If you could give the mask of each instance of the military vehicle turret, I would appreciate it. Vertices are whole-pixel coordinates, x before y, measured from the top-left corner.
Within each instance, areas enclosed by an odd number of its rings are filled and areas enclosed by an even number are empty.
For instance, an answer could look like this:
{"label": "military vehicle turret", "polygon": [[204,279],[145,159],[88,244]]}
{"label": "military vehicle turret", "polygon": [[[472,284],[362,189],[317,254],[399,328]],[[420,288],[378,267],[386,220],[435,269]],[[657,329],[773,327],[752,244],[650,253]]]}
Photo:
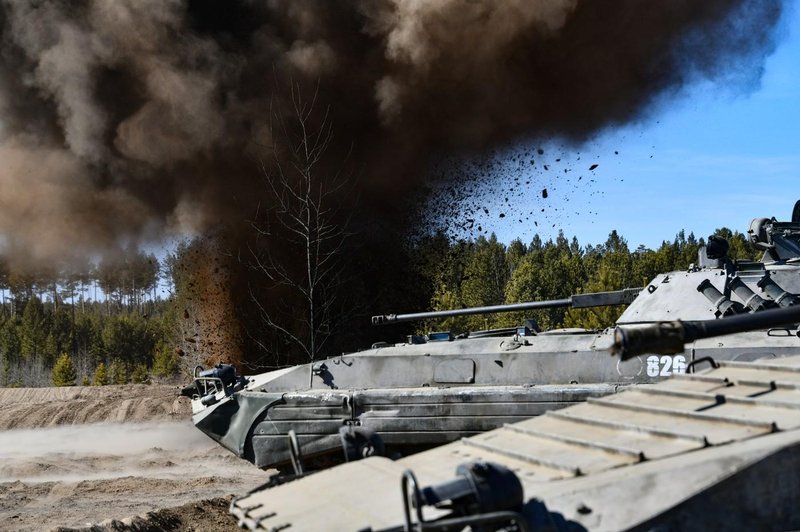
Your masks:
{"label": "military vehicle turret", "polygon": [[[446,332],[411,338],[402,343],[377,343],[368,350],[247,377],[237,376],[231,367],[222,366],[201,372],[184,393],[192,398],[194,425],[234,453],[264,468],[288,463],[292,456],[290,441],[308,457],[341,452],[346,426],[353,435],[360,427],[378,433],[389,452],[410,450],[442,444],[613,392],[625,385],[654,382],[687,371],[695,361],[711,355],[716,360],[749,361],[798,354],[800,339],[792,327],[767,327],[718,339],[697,337],[674,355],[651,349],[623,363],[607,354],[615,339],[614,329],[598,331],[575,329],[538,331],[533,325],[512,329],[472,333],[456,337]],[[525,310],[555,306],[582,307],[629,304],[617,323],[618,327],[677,320],[704,320],[764,312],[770,308],[796,305],[800,293],[800,201],[789,223],[763,218],[752,221],[749,232],[752,243],[765,252],[762,261],[730,261],[725,240],[713,237],[698,253],[698,262],[687,270],[660,274],[645,287],[604,293],[579,294],[560,300],[438,312],[379,316],[372,319],[377,323],[467,314]],[[357,439],[355,453],[371,452],[370,442]]]}

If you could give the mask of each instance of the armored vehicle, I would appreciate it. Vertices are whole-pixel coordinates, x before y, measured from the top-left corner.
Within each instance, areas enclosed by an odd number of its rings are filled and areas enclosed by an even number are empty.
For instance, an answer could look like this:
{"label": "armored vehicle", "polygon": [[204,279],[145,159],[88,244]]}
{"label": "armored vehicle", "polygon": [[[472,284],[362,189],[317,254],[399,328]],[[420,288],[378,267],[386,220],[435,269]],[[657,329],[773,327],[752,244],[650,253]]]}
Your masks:
{"label": "armored vehicle", "polygon": [[[776,358],[798,353],[800,339],[792,328],[770,327],[733,334],[721,340],[698,337],[671,355],[652,350],[633,356],[624,363],[607,355],[614,340],[614,329],[597,331],[578,329],[539,331],[531,324],[514,329],[473,333],[456,337],[446,332],[411,338],[402,343],[377,343],[367,350],[247,377],[237,376],[232,367],[223,365],[200,372],[183,393],[192,397],[193,421],[198,428],[237,455],[263,468],[287,464],[293,455],[291,442],[307,456],[340,455],[345,434],[356,435],[364,428],[380,435],[386,452],[416,450],[457,440],[543,413],[611,393],[629,384],[653,383],[671,375],[685,373],[696,360],[712,355],[716,360],[745,361]],[[660,274],[642,289],[576,295],[558,300],[447,311],[373,317],[375,324],[465,314],[516,311],[555,306],[579,308],[592,306],[629,304],[616,325],[626,326],[676,320],[708,320],[764,312],[773,307],[792,307],[800,295],[800,201],[789,223],[763,218],[753,220],[748,233],[753,244],[765,252],[762,261],[730,261],[725,240],[714,237],[698,253],[698,262],[687,270]],[[355,454],[370,452],[369,438],[355,438]]]}
{"label": "armored vehicle", "polygon": [[[800,374],[800,355],[785,358],[744,362],[707,359],[701,371],[675,375],[651,386],[631,387],[612,396],[598,398],[394,461],[374,456],[310,475],[284,485],[260,487],[233,500],[230,508],[242,527],[258,530],[300,530],[449,531],[466,529],[483,531],[678,530],[800,530]],[[667,322],[646,326],[623,326],[616,330],[614,351],[631,360],[641,352],[680,353],[692,342],[735,331],[785,326],[796,334],[800,306],[711,321]],[[326,493],[325,497],[306,497],[310,493]]]}

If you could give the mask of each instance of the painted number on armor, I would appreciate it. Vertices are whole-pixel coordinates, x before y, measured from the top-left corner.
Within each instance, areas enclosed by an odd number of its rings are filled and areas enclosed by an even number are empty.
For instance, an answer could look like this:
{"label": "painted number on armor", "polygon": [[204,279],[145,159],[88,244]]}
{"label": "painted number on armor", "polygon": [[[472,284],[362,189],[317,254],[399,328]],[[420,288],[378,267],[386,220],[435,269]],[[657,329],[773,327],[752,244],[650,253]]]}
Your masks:
{"label": "painted number on armor", "polygon": [[665,355],[660,357],[656,355],[652,355],[647,358],[647,375],[651,377],[655,377],[659,376],[664,377],[670,376],[674,373],[685,373],[686,367],[686,359],[683,355],[669,356]]}

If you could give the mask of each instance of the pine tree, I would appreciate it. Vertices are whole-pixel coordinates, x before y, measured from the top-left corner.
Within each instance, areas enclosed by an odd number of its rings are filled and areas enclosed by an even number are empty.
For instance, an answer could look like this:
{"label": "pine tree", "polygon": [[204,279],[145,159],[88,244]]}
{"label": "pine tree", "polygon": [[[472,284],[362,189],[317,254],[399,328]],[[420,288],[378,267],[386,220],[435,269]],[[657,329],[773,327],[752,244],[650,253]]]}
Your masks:
{"label": "pine tree", "polygon": [[118,359],[114,358],[109,366],[108,371],[111,384],[126,384],[128,379],[127,378],[127,369],[125,363]]}
{"label": "pine tree", "polygon": [[[498,241],[494,233],[489,238],[479,237],[465,266],[464,277],[460,292],[461,299],[466,306],[481,306],[502,304],[504,300],[504,290],[509,277],[509,269],[506,263],[506,247]],[[496,327],[503,318],[496,315],[474,316],[467,319],[468,329],[475,330]]]}
{"label": "pine tree", "polygon": [[5,385],[10,385],[11,369],[12,363],[17,362],[20,356],[20,342],[14,318],[8,318],[0,329],[0,351],[2,354],[2,368],[0,368],[0,384]]}
{"label": "pine tree", "polygon": [[49,333],[45,345],[46,354],[54,359],[58,354],[69,351],[72,355],[76,354],[72,351],[73,329],[71,312],[66,306],[62,305],[58,310],[50,316],[49,323]]}
{"label": "pine tree", "polygon": [[141,384],[149,382],[149,378],[147,366],[144,364],[135,364],[131,377],[131,381],[136,384]]}
{"label": "pine tree", "polygon": [[23,312],[22,319],[20,326],[21,330],[21,354],[24,359],[35,358],[44,354],[50,327],[47,314],[41,301],[38,297],[33,297],[28,301]]}
{"label": "pine tree", "polygon": [[97,367],[95,371],[93,380],[92,385],[97,386],[102,386],[108,384],[108,374],[106,366],[104,362],[100,362]]}
{"label": "pine tree", "polygon": [[178,372],[179,362],[177,355],[169,347],[167,343],[162,343],[157,350],[153,360],[152,374],[157,377],[168,378],[173,376]]}
{"label": "pine tree", "polygon": [[63,353],[58,359],[52,371],[52,381],[55,386],[73,386],[76,384],[77,374],[71,358],[68,353]]}

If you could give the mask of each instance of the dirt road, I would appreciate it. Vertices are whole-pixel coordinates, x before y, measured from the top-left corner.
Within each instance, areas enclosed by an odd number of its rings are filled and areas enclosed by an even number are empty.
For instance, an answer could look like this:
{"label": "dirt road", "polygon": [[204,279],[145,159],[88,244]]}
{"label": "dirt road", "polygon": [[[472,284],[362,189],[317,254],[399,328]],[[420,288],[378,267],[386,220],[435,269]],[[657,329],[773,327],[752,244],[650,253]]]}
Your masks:
{"label": "dirt road", "polygon": [[266,473],[231,455],[191,425],[188,401],[176,398],[176,387],[166,386],[128,385],[122,386],[27,389],[0,389],[0,529],[36,531],[63,528],[120,530],[130,528],[131,516],[141,516],[160,509],[173,508],[148,516],[150,529],[181,530],[237,530],[235,520],[227,515],[227,502],[219,497],[242,493],[266,481]]}

